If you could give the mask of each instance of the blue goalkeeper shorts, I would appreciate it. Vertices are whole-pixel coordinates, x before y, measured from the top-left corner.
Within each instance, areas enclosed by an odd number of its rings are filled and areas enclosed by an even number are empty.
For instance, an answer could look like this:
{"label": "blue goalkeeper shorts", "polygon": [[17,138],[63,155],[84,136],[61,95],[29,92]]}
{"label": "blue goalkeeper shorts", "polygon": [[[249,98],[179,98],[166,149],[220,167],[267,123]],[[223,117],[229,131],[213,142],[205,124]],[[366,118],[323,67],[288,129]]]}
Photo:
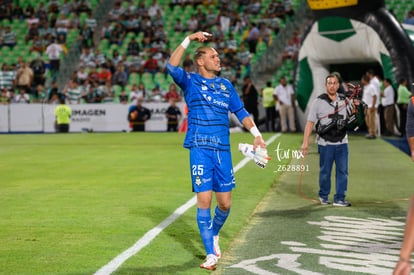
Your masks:
{"label": "blue goalkeeper shorts", "polygon": [[206,149],[196,148],[190,148],[190,168],[193,192],[202,192],[211,190],[215,192],[230,192],[235,186],[235,181],[232,163],[231,152],[229,151],[223,151]]}

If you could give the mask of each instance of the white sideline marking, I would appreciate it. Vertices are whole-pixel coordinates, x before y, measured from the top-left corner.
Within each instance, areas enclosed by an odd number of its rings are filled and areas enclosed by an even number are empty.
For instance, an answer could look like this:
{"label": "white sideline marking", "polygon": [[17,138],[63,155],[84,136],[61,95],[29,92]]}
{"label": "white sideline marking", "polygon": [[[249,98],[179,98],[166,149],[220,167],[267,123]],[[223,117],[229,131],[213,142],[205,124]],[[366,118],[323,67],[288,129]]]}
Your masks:
{"label": "white sideline marking", "polygon": [[[194,196],[183,205],[176,209],[172,214],[159,224],[155,227],[149,231],[142,237],[132,246],[117,256],[113,259],[107,264],[94,273],[96,275],[106,275],[110,274],[115,271],[128,259],[136,254],[142,249],[146,246],[159,234],[172,223],[188,210],[196,204],[196,196]],[[247,164],[250,159],[246,157],[237,164],[234,168],[234,173],[235,173]],[[273,135],[270,139],[266,141],[266,145],[268,145],[275,141],[282,133],[278,133]]]}

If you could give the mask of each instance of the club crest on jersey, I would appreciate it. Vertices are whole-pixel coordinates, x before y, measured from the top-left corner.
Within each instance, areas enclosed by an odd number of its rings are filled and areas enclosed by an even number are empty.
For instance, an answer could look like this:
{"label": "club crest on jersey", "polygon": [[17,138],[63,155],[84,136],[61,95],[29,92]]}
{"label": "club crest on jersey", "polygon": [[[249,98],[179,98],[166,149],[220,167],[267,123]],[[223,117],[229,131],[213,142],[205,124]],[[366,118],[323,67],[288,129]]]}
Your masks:
{"label": "club crest on jersey", "polygon": [[198,175],[195,180],[195,184],[199,186],[200,186],[202,182],[201,181],[200,177]]}
{"label": "club crest on jersey", "polygon": [[209,84],[211,89],[214,89],[215,87],[214,83],[211,83]]}

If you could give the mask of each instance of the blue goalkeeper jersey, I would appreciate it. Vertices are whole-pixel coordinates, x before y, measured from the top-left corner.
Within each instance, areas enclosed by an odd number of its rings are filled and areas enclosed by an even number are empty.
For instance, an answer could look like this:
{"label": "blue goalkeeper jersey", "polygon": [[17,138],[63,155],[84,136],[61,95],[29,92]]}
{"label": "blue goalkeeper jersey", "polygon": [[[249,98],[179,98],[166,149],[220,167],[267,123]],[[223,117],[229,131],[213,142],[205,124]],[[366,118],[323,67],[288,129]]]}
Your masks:
{"label": "blue goalkeeper jersey", "polygon": [[249,115],[234,87],[227,79],[220,77],[216,77],[211,79],[205,78],[196,73],[187,73],[183,68],[173,66],[168,63],[167,66],[168,71],[177,85],[183,90],[186,103],[188,107],[188,128],[184,144],[185,148],[197,147],[216,150],[230,150],[230,145],[229,128],[230,124],[229,117],[229,112],[234,113],[240,122]]}

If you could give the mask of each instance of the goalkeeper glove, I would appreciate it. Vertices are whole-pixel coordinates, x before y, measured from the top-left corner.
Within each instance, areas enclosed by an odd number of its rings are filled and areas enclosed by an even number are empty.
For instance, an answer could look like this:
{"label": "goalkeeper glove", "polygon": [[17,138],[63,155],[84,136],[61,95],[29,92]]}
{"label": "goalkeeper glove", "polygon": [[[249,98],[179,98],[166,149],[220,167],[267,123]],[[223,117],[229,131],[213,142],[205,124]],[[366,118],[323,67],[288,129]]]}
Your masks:
{"label": "goalkeeper glove", "polygon": [[262,167],[260,168],[265,168],[268,162],[271,158],[269,157],[267,153],[267,149],[259,147],[257,147],[255,151],[253,148],[253,145],[249,144],[241,143],[239,143],[239,151],[245,156],[253,160],[257,166]]}

